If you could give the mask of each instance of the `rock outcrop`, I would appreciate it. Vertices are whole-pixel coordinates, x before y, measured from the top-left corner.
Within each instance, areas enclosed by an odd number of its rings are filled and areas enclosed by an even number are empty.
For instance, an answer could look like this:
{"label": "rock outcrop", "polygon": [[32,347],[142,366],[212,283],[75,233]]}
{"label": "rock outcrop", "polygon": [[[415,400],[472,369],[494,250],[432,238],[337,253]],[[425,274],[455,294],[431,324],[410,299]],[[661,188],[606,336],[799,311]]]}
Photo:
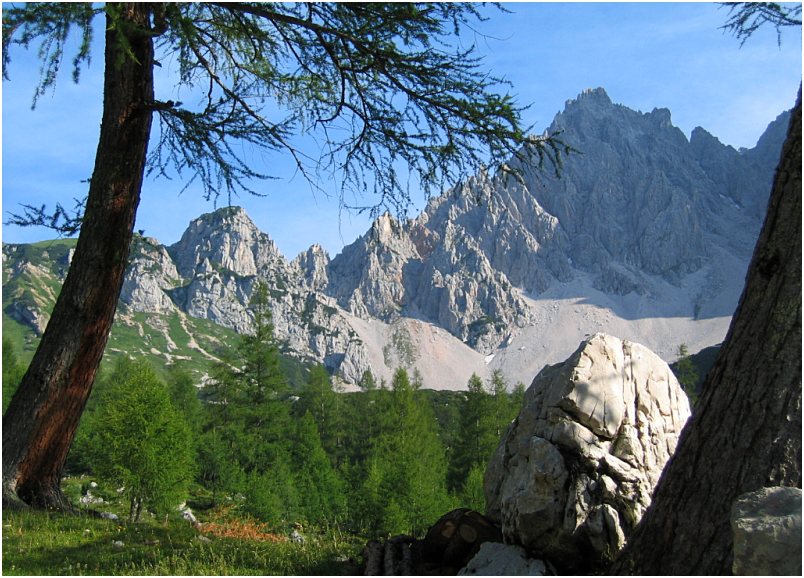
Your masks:
{"label": "rock outcrop", "polygon": [[200,217],[191,223],[179,242],[167,249],[175,264],[175,269],[160,268],[168,273],[161,285],[170,301],[190,316],[209,320],[243,334],[252,330],[253,320],[248,308],[257,283],[264,283],[269,289],[275,336],[285,350],[303,359],[322,363],[348,381],[355,383],[370,365],[364,343],[335,301],[320,291],[328,284],[327,269],[330,260],[321,247],[315,245],[289,263],[266,233],[261,232],[241,208],[229,207]]}
{"label": "rock outcrop", "polygon": [[169,292],[181,285],[181,278],[166,248],[153,239],[144,237],[135,237],[131,247],[129,265],[125,273],[123,285],[120,298],[121,302],[129,306],[132,311],[151,313],[168,314],[173,313],[177,308],[169,296]]}
{"label": "rock outcrop", "polygon": [[802,572],[802,492],[801,488],[773,487],[750,492],[739,497],[732,508],[731,525],[734,536],[734,548],[733,571],[734,575],[783,575],[800,576]]}
{"label": "rock outcrop", "polygon": [[505,541],[524,546],[529,552],[552,562],[560,569],[575,571],[593,569],[613,558],[650,503],[651,494],[665,464],[676,448],[677,438],[690,414],[688,400],[666,363],[645,347],[601,333],[588,338],[566,362],[543,369],[527,390],[523,408],[503,438],[488,467],[484,487],[489,517],[500,521]]}
{"label": "rock outcrop", "polygon": [[464,568],[459,571],[457,575],[464,576],[480,575],[485,576],[550,576],[555,574],[544,561],[527,557],[526,551],[520,546],[491,542],[487,542],[482,545],[477,553]]}
{"label": "rock outcrop", "polygon": [[301,253],[291,262],[291,266],[296,270],[305,283],[306,288],[312,291],[322,291],[328,286],[329,282],[327,270],[330,262],[329,256],[323,248],[318,244],[314,244],[308,250]]}
{"label": "rock outcrop", "polygon": [[336,299],[341,307],[362,318],[376,317],[387,322],[399,316],[406,304],[407,294],[405,283],[406,269],[412,260],[416,260],[418,256],[415,248],[402,224],[387,213],[376,219],[368,232],[343,250],[330,264],[328,273],[331,282],[327,292]]}

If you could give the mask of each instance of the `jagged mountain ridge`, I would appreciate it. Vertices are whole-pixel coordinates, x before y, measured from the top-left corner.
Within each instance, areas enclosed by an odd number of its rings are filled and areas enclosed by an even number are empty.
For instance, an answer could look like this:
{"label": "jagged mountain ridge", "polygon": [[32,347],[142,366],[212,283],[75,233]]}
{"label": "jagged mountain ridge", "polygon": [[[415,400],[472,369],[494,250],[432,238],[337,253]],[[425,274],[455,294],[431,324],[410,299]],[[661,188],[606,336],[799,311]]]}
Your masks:
{"label": "jagged mountain ridge", "polygon": [[528,381],[543,364],[566,358],[585,334],[603,330],[649,345],[668,359],[682,341],[693,351],[722,340],[738,297],[769,194],[774,162],[784,137],[785,115],[770,125],[755,149],[736,151],[700,128],[689,138],[672,125],[666,108],[644,114],[613,103],[601,88],[569,101],[548,130],[563,130],[562,138],[581,152],[566,160],[560,177],[511,161],[522,176],[479,174],[432,200],[419,217],[402,223],[385,214],[377,219],[369,231],[332,259],[317,245],[288,262],[267,234],[259,231],[241,208],[222,209],[193,220],[179,242],[166,248],[154,240],[137,240],[120,301],[123,311],[206,319],[241,332],[251,328],[247,305],[257,279],[265,281],[271,290],[277,335],[296,356],[321,361],[353,384],[365,368],[386,377],[397,364],[420,368],[428,387],[463,387],[469,374],[499,368],[512,380]]}
{"label": "jagged mountain ridge", "polygon": [[[773,171],[766,159],[775,139],[778,158],[786,115],[779,117],[760,141],[762,148],[737,152],[699,128],[689,141],[670,121],[670,112],[659,108],[646,115],[612,103],[604,90],[596,88],[568,102],[547,132],[563,131],[562,137],[582,152],[567,159],[560,177],[521,164],[522,183],[509,175],[493,176],[481,174],[430,202],[422,215],[404,226],[378,225],[332,260],[331,292],[341,306],[357,314],[383,317],[394,311],[427,319],[487,353],[505,341],[512,326],[523,327],[533,323],[533,315],[513,286],[537,299],[552,287],[571,284],[585,278],[604,295],[625,296],[633,292],[661,304],[666,290],[691,284],[692,275],[706,277],[689,301],[660,314],[700,318],[727,317],[732,314],[767,201]],[[405,268],[411,272],[392,287],[376,285],[384,279],[396,279]],[[619,314],[632,316],[631,312],[620,309]]]}

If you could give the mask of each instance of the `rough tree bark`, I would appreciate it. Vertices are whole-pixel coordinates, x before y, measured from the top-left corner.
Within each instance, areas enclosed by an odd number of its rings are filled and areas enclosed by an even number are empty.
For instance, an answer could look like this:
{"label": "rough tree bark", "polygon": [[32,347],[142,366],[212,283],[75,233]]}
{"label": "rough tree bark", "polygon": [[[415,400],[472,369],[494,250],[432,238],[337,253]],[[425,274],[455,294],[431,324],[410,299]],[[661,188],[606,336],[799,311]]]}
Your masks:
{"label": "rough tree bark", "polygon": [[150,8],[148,4],[129,3],[119,5],[119,14],[113,19],[107,15],[103,114],[99,142],[81,231],[72,263],[47,327],[27,372],[3,419],[3,502],[8,505],[21,501],[39,507],[70,508],[59,487],[63,466],[92,386],[109,334],[123,280],[141,188],[151,127],[153,98],[153,43],[150,24]]}
{"label": "rough tree bark", "polygon": [[801,372],[802,180],[801,88],[773,185],[767,216],[748,271],[746,285],[721,352],[706,380],[699,408],[684,430],[675,453],[654,492],[652,504],[610,570],[613,574],[660,575],[731,575],[734,543],[729,523],[730,508],[738,495],[764,487],[777,485],[801,487]]}

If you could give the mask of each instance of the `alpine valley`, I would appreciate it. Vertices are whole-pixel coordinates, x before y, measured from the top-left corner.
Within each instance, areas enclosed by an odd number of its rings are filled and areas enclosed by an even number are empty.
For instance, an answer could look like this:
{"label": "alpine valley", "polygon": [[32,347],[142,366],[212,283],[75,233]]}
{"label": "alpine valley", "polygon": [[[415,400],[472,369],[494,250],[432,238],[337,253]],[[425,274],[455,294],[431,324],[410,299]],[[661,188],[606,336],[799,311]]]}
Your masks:
{"label": "alpine valley", "polygon": [[[722,341],[741,292],[747,267],[760,228],[789,118],[785,112],[772,122],[753,149],[734,150],[700,127],[688,138],[674,125],[666,108],[643,114],[613,102],[600,87],[567,102],[548,130],[579,151],[568,156],[559,174],[511,161],[518,175],[480,173],[431,200],[420,216],[402,223],[386,213],[367,232],[332,258],[317,244],[289,261],[240,208],[228,207],[192,220],[178,243],[165,247],[153,238],[136,237],[106,356],[140,354],[170,363],[183,362],[201,376],[223,342],[252,327],[248,303],[258,281],[269,286],[276,335],[286,353],[303,361],[321,361],[346,384],[355,384],[366,368],[387,381],[396,367],[418,368],[427,389],[464,389],[472,372],[484,377],[499,368],[510,383],[529,383],[543,366],[567,359],[585,336],[601,331],[644,344],[669,362],[683,342],[693,352]],[[74,240],[3,246],[3,331],[30,351],[45,326],[71,258]]]}

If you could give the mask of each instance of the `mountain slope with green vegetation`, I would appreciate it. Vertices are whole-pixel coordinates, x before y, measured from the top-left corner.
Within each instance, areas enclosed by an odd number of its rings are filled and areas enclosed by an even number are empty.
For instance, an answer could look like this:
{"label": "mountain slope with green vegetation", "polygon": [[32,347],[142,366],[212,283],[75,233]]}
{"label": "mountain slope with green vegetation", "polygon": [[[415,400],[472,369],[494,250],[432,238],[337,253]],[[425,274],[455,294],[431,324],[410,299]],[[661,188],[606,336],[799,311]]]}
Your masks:
{"label": "mountain slope with green vegetation", "polygon": [[[108,369],[122,356],[150,359],[160,374],[167,367],[177,364],[194,375],[199,385],[207,373],[210,363],[218,361],[220,352],[238,337],[237,332],[208,320],[192,317],[178,310],[168,314],[134,312],[121,302],[118,308],[101,367],[103,371]],[[32,357],[58,295],[69,265],[69,261],[77,239],[60,239],[30,244],[3,245],[3,280],[2,323],[3,337],[11,342],[21,361],[26,364]],[[282,366],[293,385],[300,386],[305,376],[304,363],[289,355],[282,355]]]}

